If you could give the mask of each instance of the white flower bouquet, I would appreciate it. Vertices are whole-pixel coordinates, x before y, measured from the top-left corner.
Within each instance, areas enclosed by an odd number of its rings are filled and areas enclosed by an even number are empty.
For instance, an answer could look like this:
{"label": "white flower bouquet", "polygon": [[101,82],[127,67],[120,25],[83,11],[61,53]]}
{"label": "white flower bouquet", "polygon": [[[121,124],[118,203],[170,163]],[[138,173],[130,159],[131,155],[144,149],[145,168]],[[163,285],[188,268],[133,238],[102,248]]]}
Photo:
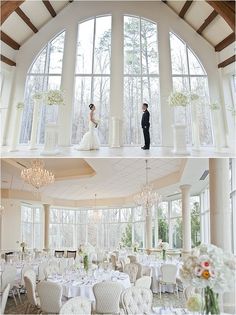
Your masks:
{"label": "white flower bouquet", "polygon": [[203,244],[193,250],[191,255],[185,259],[182,267],[180,270],[180,276],[182,280],[185,285],[190,285],[197,288],[204,289],[205,305],[205,310],[206,314],[219,314],[218,294],[230,291],[234,278],[235,274],[236,264],[235,257],[232,255],[223,253],[223,250],[213,245]]}
{"label": "white flower bouquet", "polygon": [[139,243],[138,242],[134,242],[132,245],[133,251],[136,252],[138,251],[139,247]]}
{"label": "white flower bouquet", "polygon": [[36,92],[36,93],[32,95],[32,99],[35,100],[42,100],[44,96],[44,93],[42,92]]}
{"label": "white flower bouquet", "polygon": [[162,250],[162,256],[163,260],[166,260],[166,252],[169,247],[169,243],[165,242],[164,242],[161,240],[160,240],[158,245],[158,249]]}
{"label": "white flower bouquet", "polygon": [[186,94],[179,92],[172,92],[168,99],[168,102],[170,106],[175,107],[181,106],[182,107],[186,107],[188,103],[188,96]]}
{"label": "white flower bouquet", "polygon": [[65,105],[65,99],[64,92],[60,90],[50,90],[46,93],[45,97],[45,101],[47,105]]}

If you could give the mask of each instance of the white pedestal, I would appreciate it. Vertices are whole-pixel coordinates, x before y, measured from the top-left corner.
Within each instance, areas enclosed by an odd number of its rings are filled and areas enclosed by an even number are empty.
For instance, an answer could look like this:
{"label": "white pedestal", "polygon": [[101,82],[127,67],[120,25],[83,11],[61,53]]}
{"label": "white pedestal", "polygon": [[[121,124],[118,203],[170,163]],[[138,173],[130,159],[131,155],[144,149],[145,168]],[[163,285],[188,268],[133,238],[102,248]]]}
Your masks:
{"label": "white pedestal", "polygon": [[54,123],[50,123],[45,126],[45,142],[43,152],[42,150],[41,155],[46,155],[51,156],[58,155],[60,152],[58,148],[58,125]]}
{"label": "white pedestal", "polygon": [[17,109],[16,116],[15,124],[14,129],[12,141],[11,146],[9,150],[9,152],[19,151],[17,149],[18,142],[19,144],[20,131],[20,127],[22,119],[23,109],[23,108],[21,109]]}
{"label": "white pedestal", "polygon": [[36,99],[35,101],[34,99],[34,105],[33,116],[32,125],[30,141],[30,150],[34,150],[38,148],[36,146],[37,140],[37,135],[39,122],[41,114],[41,100]]}
{"label": "white pedestal", "polygon": [[197,103],[194,102],[193,106],[192,104],[192,129],[193,145],[193,149],[196,150],[200,150],[200,142],[199,131],[199,127],[197,113]]}
{"label": "white pedestal", "polygon": [[112,148],[116,148],[120,147],[120,119],[115,117],[112,117],[112,139],[111,146]]}
{"label": "white pedestal", "polygon": [[189,155],[189,152],[187,151],[186,140],[186,125],[173,125],[172,128],[173,128],[174,142],[174,148],[172,152],[175,154],[180,155]]}

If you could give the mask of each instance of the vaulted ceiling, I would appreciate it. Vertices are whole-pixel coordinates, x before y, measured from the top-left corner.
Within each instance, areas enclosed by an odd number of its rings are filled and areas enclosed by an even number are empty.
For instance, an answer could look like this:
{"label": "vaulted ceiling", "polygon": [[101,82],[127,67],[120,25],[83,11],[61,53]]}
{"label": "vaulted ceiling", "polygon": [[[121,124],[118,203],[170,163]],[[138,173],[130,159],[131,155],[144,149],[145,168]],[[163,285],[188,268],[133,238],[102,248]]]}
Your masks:
{"label": "vaulted ceiling", "polygon": [[[12,1],[1,1],[1,40],[6,49],[4,49],[4,54],[1,54],[1,60],[11,66],[17,66],[13,58],[11,58],[11,50],[19,50],[21,46],[32,36],[40,30],[43,25],[53,18],[57,18],[57,14],[74,0],[65,0],[56,1],[42,0],[32,1],[28,0],[22,1]],[[203,1],[198,0],[178,1],[155,0],[164,2],[170,9],[175,11],[178,16],[195,29],[197,33],[204,37],[214,47],[216,52],[220,52],[235,41],[235,1]],[[218,67],[224,67],[235,61],[235,55],[233,55],[220,63]]]}

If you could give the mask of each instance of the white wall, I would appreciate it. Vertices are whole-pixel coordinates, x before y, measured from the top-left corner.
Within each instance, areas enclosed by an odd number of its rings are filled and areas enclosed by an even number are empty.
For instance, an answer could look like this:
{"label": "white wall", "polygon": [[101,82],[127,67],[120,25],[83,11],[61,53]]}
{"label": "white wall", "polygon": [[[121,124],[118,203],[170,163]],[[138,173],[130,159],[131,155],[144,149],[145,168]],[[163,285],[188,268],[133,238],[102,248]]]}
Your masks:
{"label": "white wall", "polygon": [[11,199],[2,199],[0,204],[4,207],[4,211],[2,217],[2,224],[0,232],[1,234],[1,238],[2,242],[1,247],[2,250],[19,250],[19,245],[16,244],[17,241],[21,241],[21,214],[20,201]]}
{"label": "white wall", "polygon": [[[163,146],[168,146],[172,145],[172,141],[171,124],[174,122],[170,118],[171,114],[169,108],[166,103],[171,87],[170,76],[166,75],[166,71],[170,71],[170,59],[168,55],[168,49],[169,31],[173,31],[181,37],[192,49],[198,56],[207,72],[209,80],[209,86],[211,101],[221,100],[222,94],[217,66],[218,62],[216,54],[213,47],[163,3],[161,1],[151,2],[144,1],[140,2],[117,2],[110,1],[106,2],[79,2],[75,1],[59,13],[57,17],[44,26],[40,31],[29,39],[21,48],[17,56],[16,61],[17,65],[11,101],[11,107],[8,126],[6,133],[6,144],[10,144],[13,133],[13,129],[16,112],[16,104],[23,100],[25,82],[28,69],[39,52],[42,48],[49,40],[63,29],[65,29],[69,38],[76,38],[77,27],[78,23],[95,15],[110,14],[117,18],[126,14],[141,16],[145,17],[157,23],[160,34],[161,42],[159,43],[160,63],[161,65],[160,70],[161,87],[162,127]],[[59,124],[68,128],[61,128],[63,134],[60,135],[63,140],[61,144],[66,145],[70,145],[70,125],[68,126],[72,109],[72,98],[71,96],[63,110],[63,116],[61,113]],[[74,52],[75,54],[74,44],[72,50],[70,40],[66,40],[67,46],[65,49],[67,52],[67,67],[73,68]],[[73,82],[73,72],[65,71],[61,82]],[[227,143],[224,138],[225,130],[225,122],[221,118],[221,126],[217,127],[221,129],[222,139],[222,147]],[[114,108],[118,102],[111,102],[110,113],[120,113],[122,109]],[[114,99],[119,98],[119,95],[115,95],[115,91],[111,91]],[[225,117],[225,110],[223,106],[221,117]],[[117,53],[117,59],[122,57]],[[121,87],[116,87],[119,92]],[[68,52],[72,56],[68,58]],[[69,131],[65,135],[65,130]]]}

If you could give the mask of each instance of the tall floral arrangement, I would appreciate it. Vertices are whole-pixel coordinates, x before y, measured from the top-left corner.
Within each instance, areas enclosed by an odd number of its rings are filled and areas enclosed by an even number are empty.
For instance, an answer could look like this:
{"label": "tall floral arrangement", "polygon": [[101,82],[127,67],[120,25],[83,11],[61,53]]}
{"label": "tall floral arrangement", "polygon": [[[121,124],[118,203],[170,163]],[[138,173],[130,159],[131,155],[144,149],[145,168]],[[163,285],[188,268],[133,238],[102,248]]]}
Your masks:
{"label": "tall floral arrangement", "polygon": [[172,92],[168,99],[168,102],[171,107],[178,107],[176,106],[186,107],[188,103],[188,96],[184,93],[178,92],[174,91],[176,92]]}
{"label": "tall floral arrangement", "polygon": [[184,283],[200,289],[204,292],[204,310],[206,314],[220,314],[219,304],[218,297],[219,293],[230,291],[234,279],[235,273],[236,262],[234,256],[230,254],[225,254],[222,249],[212,245],[201,244],[201,245],[193,250],[191,255],[186,258],[180,271],[180,275],[183,282]]}
{"label": "tall floral arrangement", "polygon": [[63,91],[59,90],[49,90],[45,95],[45,103],[48,105],[65,105],[65,96]]}
{"label": "tall floral arrangement", "polygon": [[163,260],[166,260],[166,252],[169,247],[169,244],[166,242],[162,242],[164,241],[160,240],[158,246],[158,250],[159,248],[162,252],[162,256]]}
{"label": "tall floral arrangement", "polygon": [[139,243],[138,242],[134,242],[132,245],[133,250],[134,252],[138,252],[139,247]]}

